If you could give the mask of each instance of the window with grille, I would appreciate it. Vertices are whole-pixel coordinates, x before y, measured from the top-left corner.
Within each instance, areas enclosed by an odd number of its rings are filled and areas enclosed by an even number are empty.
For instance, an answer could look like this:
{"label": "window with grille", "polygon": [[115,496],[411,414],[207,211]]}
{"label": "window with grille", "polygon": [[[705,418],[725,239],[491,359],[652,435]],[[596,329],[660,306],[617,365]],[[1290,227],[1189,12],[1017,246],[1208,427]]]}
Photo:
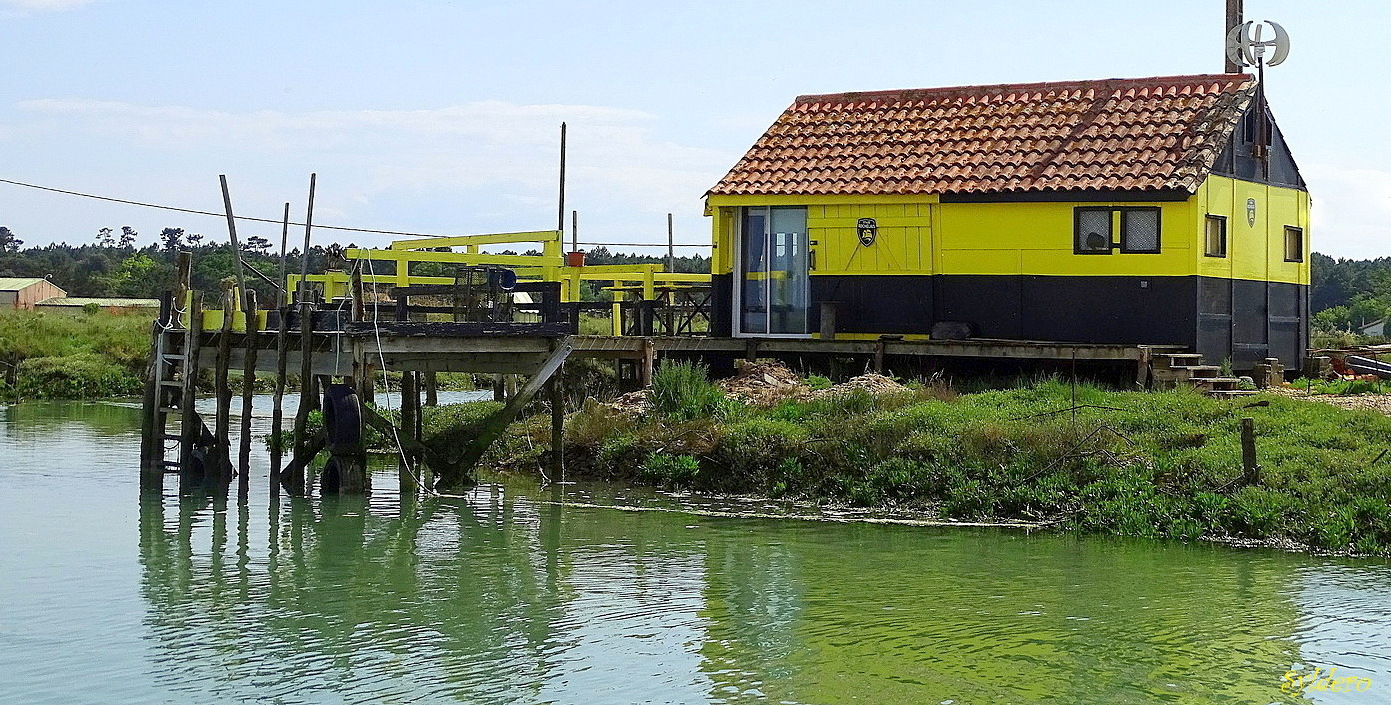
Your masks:
{"label": "window with grille", "polygon": [[1227,257],[1227,239],[1226,218],[1222,216],[1207,215],[1205,225],[1205,255],[1209,257]]}
{"label": "window with grille", "polygon": [[1290,226],[1285,226],[1284,230],[1285,236],[1285,262],[1302,262],[1304,259],[1304,245],[1303,232],[1302,228]]}
{"label": "window with grille", "polygon": [[1127,208],[1120,210],[1122,231],[1121,248],[1122,253],[1158,253],[1160,249],[1159,208]]}
{"label": "window with grille", "polygon": [[1078,208],[1075,212],[1075,254],[1110,254],[1112,247],[1112,211],[1108,208]]}
{"label": "window with grille", "polygon": [[[1160,209],[1156,207],[1080,207],[1075,209],[1074,250],[1075,254],[1110,254],[1117,249],[1126,254],[1160,253]],[[1116,230],[1120,234],[1119,243],[1114,242],[1113,234]]]}

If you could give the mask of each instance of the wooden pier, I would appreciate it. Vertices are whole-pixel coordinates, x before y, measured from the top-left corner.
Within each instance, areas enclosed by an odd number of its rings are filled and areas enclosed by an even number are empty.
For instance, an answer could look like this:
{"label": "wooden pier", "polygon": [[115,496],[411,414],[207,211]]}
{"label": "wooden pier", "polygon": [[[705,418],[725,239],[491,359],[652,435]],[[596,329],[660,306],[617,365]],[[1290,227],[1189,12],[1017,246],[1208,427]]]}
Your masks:
{"label": "wooden pier", "polygon": [[[907,340],[897,336],[850,340],[836,334],[834,316],[824,319],[820,337],[719,337],[706,335],[710,315],[709,276],[664,272],[654,265],[584,267],[565,265],[559,256],[559,230],[398,242],[389,250],[348,250],[343,269],[286,276],[264,309],[240,272],[217,293],[191,290],[189,255],[178,257],[178,280],[165,297],[153,328],[142,437],[142,490],[160,491],[166,475],[178,475],[181,493],[226,493],[235,478],[240,495],[248,493],[254,378],[269,376],[274,384],[270,485],[273,496],[311,494],[310,467],[325,450],[329,458],[314,475],[319,493],[358,494],[370,491],[363,436],[368,427],[391,439],[398,453],[401,491],[456,492],[472,484],[476,462],[530,402],[545,390],[551,417],[550,476],[563,476],[564,395],[559,372],[569,358],[612,359],[629,386],[646,386],[663,358],[700,359],[717,369],[730,369],[736,359],[779,358],[792,361],[847,360],[882,373],[890,363],[976,360],[1025,364],[1102,363],[1134,371],[1136,384],[1147,385],[1153,356],[1184,351],[1181,347],[1000,340]],[[434,401],[434,375],[444,372],[492,375],[501,409],[469,432],[472,438],[457,447],[434,447],[422,436],[421,407]],[[383,414],[373,403],[379,377],[387,372],[400,374],[401,408]],[[493,255],[477,252],[481,244],[509,243],[544,236],[542,255]],[[583,312],[611,315],[613,335],[578,335]],[[298,410],[288,424],[293,443],[280,447],[286,419],[282,405],[293,374],[298,378]],[[581,302],[580,283],[587,280],[609,281],[612,302]],[[210,375],[214,412],[206,418],[194,406]],[[434,276],[412,275],[411,263],[432,264]],[[322,410],[323,430],[310,429],[311,411]],[[377,275],[371,262],[386,259],[394,270]],[[440,244],[465,247],[465,252],[441,252],[431,247]],[[228,201],[229,229],[234,246],[237,240]],[[231,373],[241,374],[241,388],[231,388]],[[442,266],[452,267],[453,276],[438,276]],[[238,428],[238,445],[231,446],[232,428]]]}

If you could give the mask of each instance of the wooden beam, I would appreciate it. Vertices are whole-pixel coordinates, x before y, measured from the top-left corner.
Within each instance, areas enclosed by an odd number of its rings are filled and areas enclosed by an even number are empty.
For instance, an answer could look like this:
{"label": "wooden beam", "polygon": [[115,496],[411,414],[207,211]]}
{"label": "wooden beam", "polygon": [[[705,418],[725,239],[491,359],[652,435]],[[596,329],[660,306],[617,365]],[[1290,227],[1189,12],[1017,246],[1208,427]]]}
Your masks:
{"label": "wooden beam", "polygon": [[245,290],[246,330],[243,367],[241,416],[237,473],[239,473],[239,497],[245,499],[249,492],[249,472],[252,435],[252,412],[257,356],[257,327],[260,319],[255,314],[259,307],[255,290]]}

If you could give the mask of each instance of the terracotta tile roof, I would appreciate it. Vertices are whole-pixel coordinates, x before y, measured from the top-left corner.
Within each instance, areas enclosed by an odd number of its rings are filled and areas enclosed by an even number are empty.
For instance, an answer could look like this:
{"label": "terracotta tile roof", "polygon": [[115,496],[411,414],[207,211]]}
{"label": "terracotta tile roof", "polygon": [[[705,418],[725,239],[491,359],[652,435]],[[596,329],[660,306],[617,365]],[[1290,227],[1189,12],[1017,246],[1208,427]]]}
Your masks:
{"label": "terracotta tile roof", "polygon": [[1207,174],[1256,90],[1253,77],[1241,73],[946,88],[800,96],[709,193],[715,195],[815,194],[930,194],[1093,190],[1195,190]]}

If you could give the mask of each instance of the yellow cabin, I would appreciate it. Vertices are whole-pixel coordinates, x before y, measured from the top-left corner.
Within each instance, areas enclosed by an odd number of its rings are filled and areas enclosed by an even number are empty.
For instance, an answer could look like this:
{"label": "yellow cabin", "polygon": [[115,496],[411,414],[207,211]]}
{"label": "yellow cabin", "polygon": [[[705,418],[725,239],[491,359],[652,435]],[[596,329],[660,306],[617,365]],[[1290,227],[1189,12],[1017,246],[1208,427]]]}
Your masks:
{"label": "yellow cabin", "polygon": [[707,215],[713,216],[713,334],[746,337],[975,337],[1069,342],[1185,345],[1215,362],[1228,358],[1240,369],[1272,356],[1296,370],[1308,345],[1309,199],[1304,183],[1253,76],[1222,74],[800,96],[707,195]]}

